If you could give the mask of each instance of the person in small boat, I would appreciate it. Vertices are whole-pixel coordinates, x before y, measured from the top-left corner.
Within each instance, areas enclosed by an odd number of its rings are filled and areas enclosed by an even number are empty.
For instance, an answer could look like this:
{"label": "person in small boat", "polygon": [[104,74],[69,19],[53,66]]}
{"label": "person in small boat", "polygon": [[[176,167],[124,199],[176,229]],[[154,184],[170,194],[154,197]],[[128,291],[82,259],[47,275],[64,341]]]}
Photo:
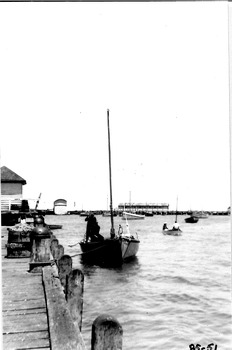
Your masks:
{"label": "person in small boat", "polygon": [[87,221],[86,234],[86,241],[87,243],[90,239],[91,242],[95,242],[104,240],[104,237],[99,233],[100,231],[100,226],[99,226],[95,216],[92,213],[86,217],[85,221]]}
{"label": "person in small boat", "polygon": [[21,218],[20,223],[22,224],[26,224],[26,215],[22,215]]}
{"label": "person in small boat", "polygon": [[163,226],[163,230],[168,230],[167,222],[164,222]]}
{"label": "person in small boat", "polygon": [[178,222],[176,220],[173,226],[173,230],[177,230],[176,231],[180,230],[180,227]]}
{"label": "person in small boat", "polygon": [[119,224],[118,233],[120,237],[123,233],[123,227]]}

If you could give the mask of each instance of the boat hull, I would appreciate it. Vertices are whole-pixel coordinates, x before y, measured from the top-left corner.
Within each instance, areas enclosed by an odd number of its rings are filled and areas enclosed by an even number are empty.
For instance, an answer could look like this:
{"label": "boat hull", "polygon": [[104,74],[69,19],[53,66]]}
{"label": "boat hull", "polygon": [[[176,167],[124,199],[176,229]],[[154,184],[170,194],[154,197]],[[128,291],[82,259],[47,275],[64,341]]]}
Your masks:
{"label": "boat hull", "polygon": [[199,220],[199,218],[192,216],[185,219],[186,224],[187,223],[197,223]]}
{"label": "boat hull", "polygon": [[122,218],[122,219],[129,220],[140,220],[145,218],[145,215],[141,215],[133,213],[130,213],[124,212]]}
{"label": "boat hull", "polygon": [[165,235],[180,236],[182,235],[181,230],[163,230],[163,234]]}
{"label": "boat hull", "polygon": [[120,238],[110,239],[111,238],[98,242],[83,242],[85,241],[79,242],[82,253],[82,261],[95,264],[120,265],[125,261],[131,259],[135,257],[138,251],[139,247],[139,240],[135,239],[127,238]]}
{"label": "boat hull", "polygon": [[121,241],[121,248],[122,260],[124,261],[128,259],[133,258],[137,253],[139,249],[139,240],[133,239],[122,238]]}
{"label": "boat hull", "polygon": [[148,217],[152,217],[154,214],[150,212],[145,212],[145,214],[144,215]]}

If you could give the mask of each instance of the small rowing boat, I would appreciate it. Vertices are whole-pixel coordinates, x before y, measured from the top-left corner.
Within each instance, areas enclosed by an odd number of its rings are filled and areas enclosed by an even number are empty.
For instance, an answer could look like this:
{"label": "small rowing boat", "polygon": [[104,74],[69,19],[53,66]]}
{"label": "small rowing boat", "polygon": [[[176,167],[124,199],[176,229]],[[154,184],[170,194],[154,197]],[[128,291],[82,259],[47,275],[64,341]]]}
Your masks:
{"label": "small rowing boat", "polygon": [[140,220],[145,218],[145,215],[135,214],[137,213],[125,212],[124,210],[123,214],[122,219],[133,220]]}
{"label": "small rowing boat", "polygon": [[170,229],[165,229],[164,231],[163,229],[163,234],[165,235],[180,236],[182,235],[182,231],[179,229],[180,230]]}
{"label": "small rowing boat", "polygon": [[163,228],[162,230],[164,235],[181,236],[182,234],[182,230],[181,230],[177,221],[177,217],[178,211],[177,212],[178,202],[178,198],[177,196],[176,207],[176,215],[175,222],[172,229],[169,229],[167,226],[167,222],[164,223]]}

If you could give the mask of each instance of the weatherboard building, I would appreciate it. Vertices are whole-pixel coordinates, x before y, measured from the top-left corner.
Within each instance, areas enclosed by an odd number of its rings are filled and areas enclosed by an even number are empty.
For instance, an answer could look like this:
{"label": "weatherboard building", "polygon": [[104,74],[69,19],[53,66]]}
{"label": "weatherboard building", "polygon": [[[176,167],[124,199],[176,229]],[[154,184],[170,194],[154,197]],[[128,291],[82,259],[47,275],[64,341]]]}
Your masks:
{"label": "weatherboard building", "polygon": [[14,210],[21,209],[22,205],[23,197],[23,187],[26,183],[26,180],[5,166],[1,166],[1,212]]}

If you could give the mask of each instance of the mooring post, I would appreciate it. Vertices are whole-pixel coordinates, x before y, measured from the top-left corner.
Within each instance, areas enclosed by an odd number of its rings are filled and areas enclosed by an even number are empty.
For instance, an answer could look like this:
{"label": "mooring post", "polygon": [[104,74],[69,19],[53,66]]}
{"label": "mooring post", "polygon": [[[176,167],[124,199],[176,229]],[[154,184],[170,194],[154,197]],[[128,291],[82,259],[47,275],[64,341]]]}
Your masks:
{"label": "mooring post", "polygon": [[51,240],[56,239],[57,239],[55,235],[54,235],[52,231],[51,232]]}
{"label": "mooring post", "polygon": [[56,256],[59,242],[58,239],[54,239],[51,235],[51,240],[50,247],[51,253],[54,259],[55,260],[56,260]]}
{"label": "mooring post", "polygon": [[58,273],[61,284],[62,285],[64,289],[65,295],[66,300],[67,300],[68,286],[68,275],[71,273],[72,269],[72,258],[68,255],[64,255],[57,261]]}
{"label": "mooring post", "polygon": [[41,215],[36,215],[34,218],[34,226],[37,227],[44,227],[45,225],[44,217]]}
{"label": "mooring post", "polygon": [[82,271],[78,269],[75,269],[70,272],[68,276],[67,293],[67,301],[70,313],[74,323],[76,327],[78,327],[81,332],[82,321],[83,303],[84,280],[84,275]]}
{"label": "mooring post", "polygon": [[58,239],[51,238],[51,243],[50,250],[51,248],[51,253],[55,262],[57,262],[64,254],[64,248],[61,244],[60,246]]}
{"label": "mooring post", "polygon": [[92,327],[91,350],[122,350],[122,341],[123,331],[121,326],[119,322],[113,317],[107,314],[103,314],[96,318],[92,326]]}
{"label": "mooring post", "polygon": [[47,227],[43,226],[36,226],[31,233],[32,245],[31,259],[29,265],[29,271],[32,272],[41,272],[43,267],[51,264],[50,255],[50,231]]}
{"label": "mooring post", "polygon": [[86,350],[84,343],[81,332],[75,325],[73,321],[66,301],[64,296],[63,289],[58,278],[57,278],[55,265],[43,268],[42,275],[46,298],[46,302],[49,322],[49,330],[51,349],[56,350]]}

